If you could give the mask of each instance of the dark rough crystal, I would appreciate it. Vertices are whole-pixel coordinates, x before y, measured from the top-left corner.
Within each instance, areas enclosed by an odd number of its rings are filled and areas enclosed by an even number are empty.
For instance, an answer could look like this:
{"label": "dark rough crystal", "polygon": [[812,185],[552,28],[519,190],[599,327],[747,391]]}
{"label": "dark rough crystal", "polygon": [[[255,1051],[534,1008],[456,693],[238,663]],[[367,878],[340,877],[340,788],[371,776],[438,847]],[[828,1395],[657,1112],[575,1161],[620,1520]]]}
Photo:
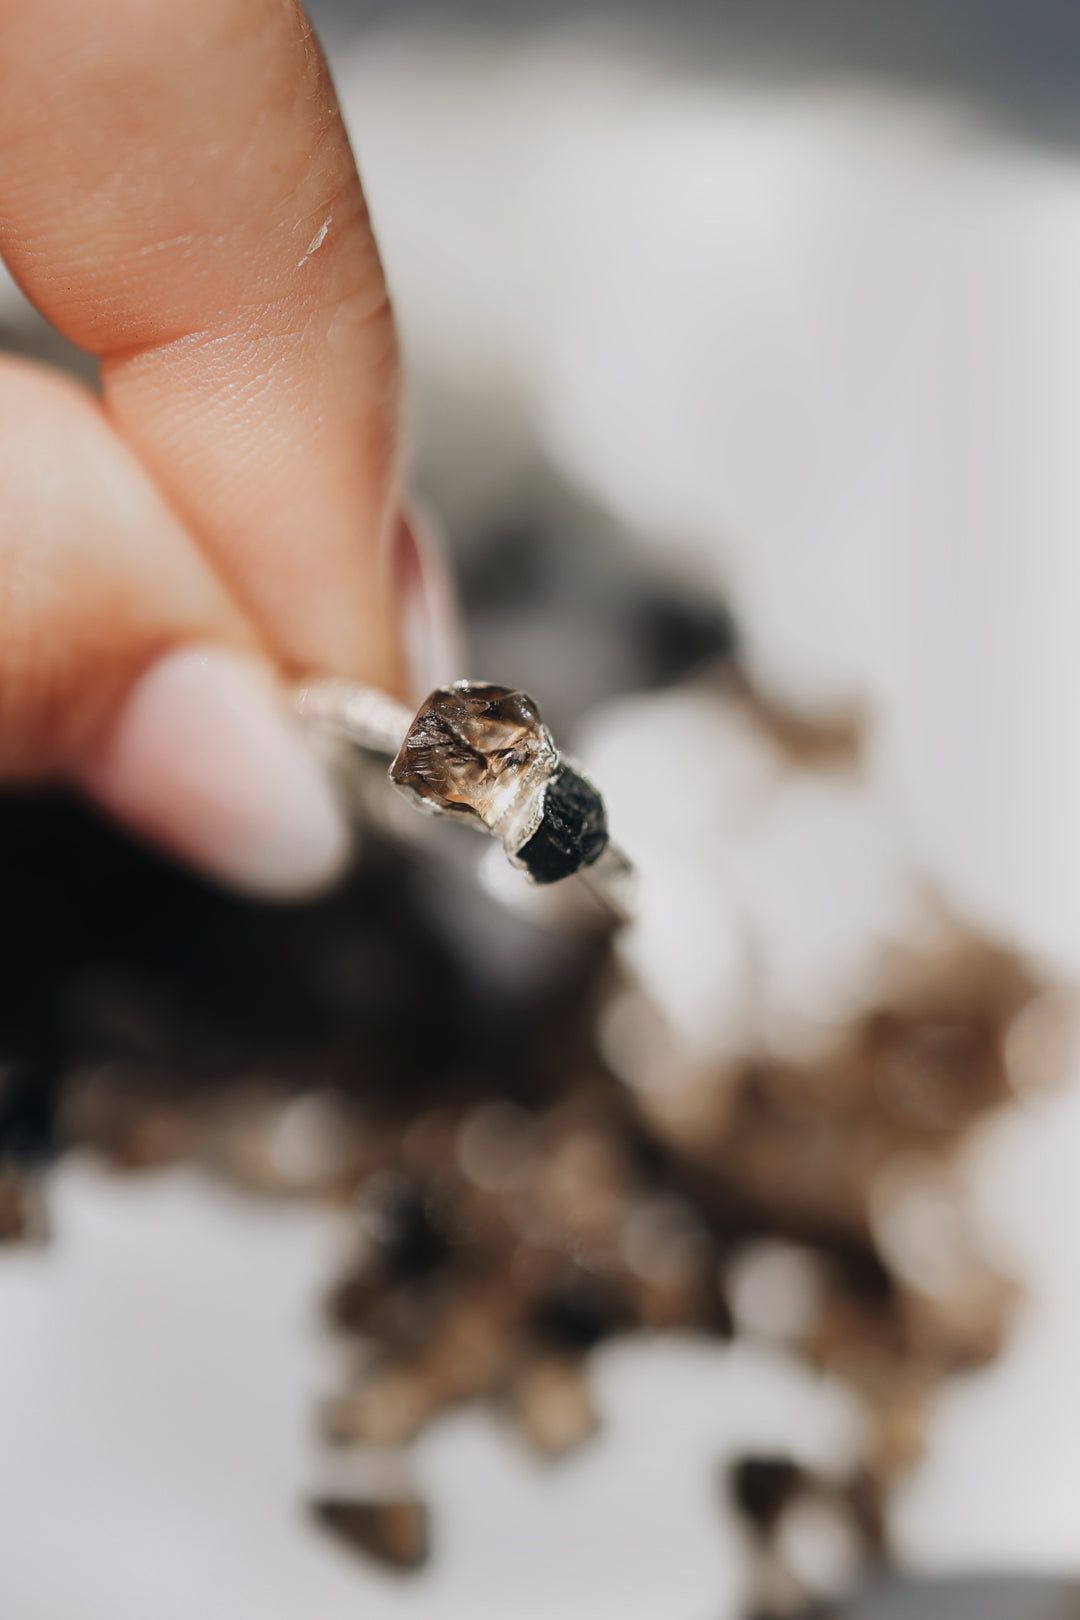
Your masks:
{"label": "dark rough crystal", "polygon": [[437,809],[475,814],[491,828],[515,800],[528,774],[548,757],[554,767],[556,751],[534,701],[524,693],[488,683],[462,682],[432,692],[418,713],[390,771],[391,779]]}
{"label": "dark rough crystal", "polygon": [[311,1504],[315,1518],[326,1528],[354,1547],[376,1559],[386,1566],[403,1571],[416,1570],[426,1562],[429,1551],[427,1512],[422,1502],[410,1499],[396,1501],[360,1502],[326,1497]]}
{"label": "dark rough crystal", "polygon": [[529,840],[515,852],[515,856],[538,884],[553,883],[574,873],[598,859],[608,842],[606,811],[601,796],[587,781],[569,767],[563,767],[543,789],[542,819]]}

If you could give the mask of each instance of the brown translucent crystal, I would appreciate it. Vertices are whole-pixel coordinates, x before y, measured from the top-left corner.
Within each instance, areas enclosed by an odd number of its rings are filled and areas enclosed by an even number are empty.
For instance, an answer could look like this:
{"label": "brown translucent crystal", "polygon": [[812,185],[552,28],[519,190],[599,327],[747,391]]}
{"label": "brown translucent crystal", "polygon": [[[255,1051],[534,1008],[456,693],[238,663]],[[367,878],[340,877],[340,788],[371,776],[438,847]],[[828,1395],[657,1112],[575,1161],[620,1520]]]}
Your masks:
{"label": "brown translucent crystal", "polygon": [[530,780],[549,774],[557,764],[557,753],[535,703],[523,692],[488,683],[462,681],[431,692],[416,716],[390,772],[393,781],[439,810],[476,814],[490,829],[506,815]]}

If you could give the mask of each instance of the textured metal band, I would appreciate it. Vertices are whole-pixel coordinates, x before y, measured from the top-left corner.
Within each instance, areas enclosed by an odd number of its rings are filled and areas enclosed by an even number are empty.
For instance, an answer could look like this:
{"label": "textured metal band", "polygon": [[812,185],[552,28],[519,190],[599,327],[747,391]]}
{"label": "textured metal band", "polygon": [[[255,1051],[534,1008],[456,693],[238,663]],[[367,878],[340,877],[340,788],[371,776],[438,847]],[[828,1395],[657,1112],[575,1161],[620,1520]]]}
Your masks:
{"label": "textured metal band", "polygon": [[295,712],[304,720],[335,732],[363,749],[392,757],[397,754],[413,720],[413,712],[383,691],[338,677],[320,677],[300,686],[295,691],[294,702]]}

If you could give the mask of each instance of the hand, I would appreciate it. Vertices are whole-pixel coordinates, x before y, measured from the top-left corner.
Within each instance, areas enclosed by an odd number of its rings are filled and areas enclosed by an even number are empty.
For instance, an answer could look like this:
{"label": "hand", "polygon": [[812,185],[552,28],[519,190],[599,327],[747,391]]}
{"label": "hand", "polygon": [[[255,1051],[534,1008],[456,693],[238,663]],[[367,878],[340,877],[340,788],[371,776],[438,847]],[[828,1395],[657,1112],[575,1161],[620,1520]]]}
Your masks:
{"label": "hand", "polygon": [[102,399],[37,366],[0,356],[0,777],[10,780],[57,777],[77,784],[125,823],[236,887],[283,896],[319,886],[341,866],[348,838],[327,782],[282,708],[280,677],[316,670],[347,674],[400,693],[406,682],[401,634],[405,592],[418,581],[418,551],[401,514],[398,351],[388,297],[356,170],[323,60],[299,3],[278,0],[0,0],[0,250],[24,291],[61,333],[100,358]]}

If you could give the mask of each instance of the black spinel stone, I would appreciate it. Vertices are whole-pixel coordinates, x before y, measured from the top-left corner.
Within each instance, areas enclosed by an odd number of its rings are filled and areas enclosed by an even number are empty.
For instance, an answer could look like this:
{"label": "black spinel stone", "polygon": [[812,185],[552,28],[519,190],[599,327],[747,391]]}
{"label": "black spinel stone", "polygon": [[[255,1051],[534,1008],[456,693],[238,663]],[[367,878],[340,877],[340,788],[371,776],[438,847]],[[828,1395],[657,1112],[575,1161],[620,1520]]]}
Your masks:
{"label": "black spinel stone", "polygon": [[549,782],[544,791],[542,820],[532,836],[516,853],[534,881],[541,884],[552,883],[569,876],[598,859],[608,842],[607,820],[602,798],[592,786],[572,769],[564,767]]}

